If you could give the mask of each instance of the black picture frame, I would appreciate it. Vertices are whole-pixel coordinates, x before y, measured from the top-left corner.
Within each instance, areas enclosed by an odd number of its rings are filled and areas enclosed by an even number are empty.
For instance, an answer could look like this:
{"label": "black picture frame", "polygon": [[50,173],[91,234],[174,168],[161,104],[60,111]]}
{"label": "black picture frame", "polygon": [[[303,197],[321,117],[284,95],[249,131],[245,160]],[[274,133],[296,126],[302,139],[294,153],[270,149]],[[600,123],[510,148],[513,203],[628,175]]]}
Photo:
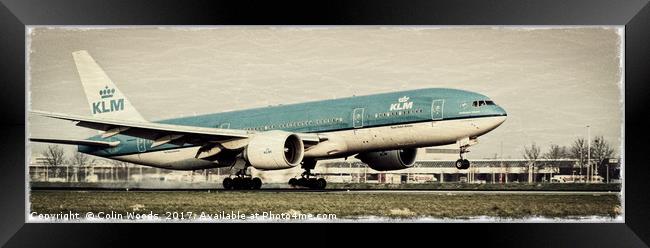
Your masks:
{"label": "black picture frame", "polygon": [[[650,9],[648,1],[578,0],[535,1],[528,0],[490,1],[481,0],[441,1],[256,1],[160,1],[40,0],[0,0],[0,92],[2,129],[0,150],[3,160],[0,176],[0,214],[0,243],[10,247],[57,246],[117,246],[129,238],[144,238],[150,244],[188,241],[187,236],[199,237],[195,241],[215,238],[224,233],[268,237],[278,242],[286,238],[287,244],[298,244],[296,236],[306,235],[310,239],[324,235],[335,237],[328,241],[342,241],[338,237],[367,228],[366,240],[374,241],[389,238],[432,239],[431,233],[438,235],[432,243],[444,245],[439,239],[446,239],[466,245],[470,244],[509,247],[644,247],[650,240],[650,201],[649,168],[643,162],[648,133],[645,129],[650,85]],[[25,198],[26,174],[24,169],[26,136],[25,95],[25,27],[29,25],[250,25],[262,25],[625,25],[625,135],[625,166],[625,223],[597,224],[528,223],[514,224],[441,224],[404,226],[400,224],[349,227],[343,230],[340,224],[325,224],[326,230],[321,230],[313,224],[290,225],[279,228],[266,224],[252,229],[250,225],[218,224],[49,224],[25,223]],[[143,236],[142,230],[149,230],[148,235]],[[164,237],[172,232],[175,237]],[[451,233],[461,238],[450,238]]]}

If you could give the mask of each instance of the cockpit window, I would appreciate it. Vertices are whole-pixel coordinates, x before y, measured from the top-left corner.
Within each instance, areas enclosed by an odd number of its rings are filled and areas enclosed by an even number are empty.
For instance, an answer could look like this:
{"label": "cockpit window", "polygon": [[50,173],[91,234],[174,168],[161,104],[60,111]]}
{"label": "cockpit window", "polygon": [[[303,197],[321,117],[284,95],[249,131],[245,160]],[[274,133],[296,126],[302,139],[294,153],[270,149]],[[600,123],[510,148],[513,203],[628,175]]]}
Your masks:
{"label": "cockpit window", "polygon": [[495,105],[495,103],[493,101],[489,100],[482,100],[478,101],[474,101],[472,105],[475,107],[478,107],[486,105]]}

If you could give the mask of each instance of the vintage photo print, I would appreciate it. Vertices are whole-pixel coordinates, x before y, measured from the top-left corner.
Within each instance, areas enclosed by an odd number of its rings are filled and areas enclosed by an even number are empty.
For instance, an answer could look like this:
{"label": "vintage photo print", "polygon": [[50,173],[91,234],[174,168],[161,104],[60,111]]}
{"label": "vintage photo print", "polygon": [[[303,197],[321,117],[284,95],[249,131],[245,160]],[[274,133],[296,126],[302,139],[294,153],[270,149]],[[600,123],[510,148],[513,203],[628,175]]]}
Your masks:
{"label": "vintage photo print", "polygon": [[511,222],[624,222],[624,30],[622,26],[27,26],[27,172],[27,222]]}

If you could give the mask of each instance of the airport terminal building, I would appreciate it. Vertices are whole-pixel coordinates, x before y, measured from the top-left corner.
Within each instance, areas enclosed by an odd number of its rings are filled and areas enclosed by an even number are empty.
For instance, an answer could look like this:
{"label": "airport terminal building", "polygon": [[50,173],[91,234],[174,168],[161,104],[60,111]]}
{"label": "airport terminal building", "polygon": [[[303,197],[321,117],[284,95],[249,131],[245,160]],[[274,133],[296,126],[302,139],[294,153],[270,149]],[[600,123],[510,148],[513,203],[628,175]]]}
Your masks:
{"label": "airport terminal building", "polygon": [[[393,171],[376,171],[354,158],[319,162],[314,172],[332,183],[370,183],[393,184],[416,183],[555,183],[571,183],[586,182],[587,168],[574,159],[539,159],[534,161],[523,159],[472,159],[470,169],[461,170],[456,169],[454,164],[458,155],[456,150],[441,148],[423,148],[418,161],[410,168]],[[230,168],[222,168],[192,171],[175,171],[124,163],[111,163],[105,160],[100,160],[85,166],[62,165],[56,166],[48,166],[43,158],[35,158],[30,162],[29,170],[31,182],[46,183],[147,183],[157,185],[198,185],[202,183],[220,185],[222,180],[230,175]],[[614,158],[591,162],[597,165],[591,182],[604,183],[620,183],[620,161]],[[292,169],[262,172],[252,169],[253,176],[261,177],[267,183],[285,184],[290,178],[299,176],[302,171],[298,166]]]}

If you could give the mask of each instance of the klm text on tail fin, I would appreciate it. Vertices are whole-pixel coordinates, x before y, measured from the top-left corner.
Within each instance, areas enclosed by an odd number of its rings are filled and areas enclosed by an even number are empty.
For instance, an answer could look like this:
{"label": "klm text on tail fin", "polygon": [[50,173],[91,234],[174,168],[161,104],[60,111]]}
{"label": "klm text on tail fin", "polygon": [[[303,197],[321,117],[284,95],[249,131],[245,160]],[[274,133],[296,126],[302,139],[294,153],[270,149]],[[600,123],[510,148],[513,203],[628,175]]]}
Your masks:
{"label": "klm text on tail fin", "polygon": [[91,112],[95,117],[136,121],[146,121],[132,105],[125,95],[118,89],[114,83],[105,73],[87,51],[82,51],[73,52],[73,56],[90,108]]}

